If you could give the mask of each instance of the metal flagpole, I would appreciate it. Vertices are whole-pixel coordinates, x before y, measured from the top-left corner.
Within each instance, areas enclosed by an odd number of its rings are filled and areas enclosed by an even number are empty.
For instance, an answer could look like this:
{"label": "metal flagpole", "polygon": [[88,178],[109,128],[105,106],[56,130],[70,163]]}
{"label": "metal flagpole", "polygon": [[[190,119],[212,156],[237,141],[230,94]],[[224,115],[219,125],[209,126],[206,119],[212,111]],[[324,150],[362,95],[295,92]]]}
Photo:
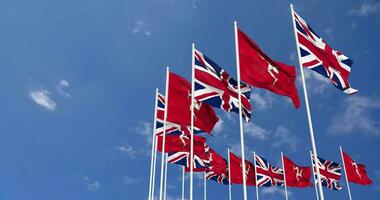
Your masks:
{"label": "metal flagpole", "polygon": [[148,199],[152,200],[152,197],[154,193],[153,177],[155,176],[153,169],[155,164],[155,162],[154,158],[156,153],[155,146],[156,126],[157,108],[157,104],[158,88],[156,88],[155,93],[154,116],[153,125],[152,138],[152,142],[151,159],[150,176],[149,194],[149,195]]}
{"label": "metal flagpole", "polygon": [[282,163],[284,174],[284,180],[285,192],[285,196],[286,200],[288,200],[287,184],[286,179],[286,172],[284,162],[283,152],[281,152],[281,157]]}
{"label": "metal flagpole", "polygon": [[[291,13],[292,17],[294,34],[296,42],[296,48],[298,56],[299,66],[301,74],[302,83],[303,87],[304,95],[305,102],[309,128],[311,141],[312,146],[312,150],[315,157],[314,156],[315,163],[318,163],[317,160],[318,155],[317,152],[314,135],[312,121],[309,105],[309,103],[307,91],[306,84],[304,76],[303,68],[301,64],[300,57],[301,59],[298,43],[298,39],[296,31],[296,27],[294,15],[293,5],[291,4],[290,3]],[[321,184],[321,179],[319,169],[317,166],[316,169],[317,176],[319,195],[321,200],[324,200],[323,190]]]}
{"label": "metal flagpole", "polygon": [[165,172],[164,179],[164,190],[163,199],[166,200],[167,194],[166,196],[167,186],[167,169],[168,165],[167,160],[168,155],[166,152],[165,159],[165,167],[164,174]]}
{"label": "metal flagpole", "polygon": [[182,200],[184,200],[184,194],[185,186],[184,188],[185,180],[185,166],[183,166],[182,169],[183,169],[182,174]]}
{"label": "metal flagpole", "polygon": [[247,200],[247,195],[246,176],[246,172],[245,174],[246,169],[245,162],[244,143],[243,125],[242,116],[241,96],[240,73],[240,66],[239,53],[238,40],[237,23],[238,22],[234,21],[235,45],[236,60],[237,76],[238,90],[239,110],[239,115],[240,135],[241,148],[242,164],[242,168],[243,186],[243,190],[244,200]]}
{"label": "metal flagpole", "polygon": [[194,68],[195,62],[194,53],[195,49],[195,45],[196,44],[192,43],[192,78],[191,83],[192,81],[191,88],[191,103],[190,107],[191,111],[191,139],[190,145],[191,143],[190,150],[190,192],[190,200],[193,200],[193,171],[194,151],[193,146],[194,124],[194,83],[195,73]]}
{"label": "metal flagpole", "polygon": [[231,185],[231,176],[230,161],[230,150],[228,147],[228,170],[229,184],[229,200],[232,200],[232,196]]}
{"label": "metal flagpole", "polygon": [[162,146],[161,159],[161,168],[160,185],[160,189],[159,200],[163,200],[163,188],[164,174],[165,156],[165,147],[166,129],[166,125],[168,106],[168,97],[169,79],[169,67],[167,67],[166,72],[166,83],[165,100],[165,104],[164,121],[164,125]]}
{"label": "metal flagpole", "polygon": [[206,178],[206,172],[204,172],[204,200],[208,199],[207,198],[207,191]]}
{"label": "metal flagpole", "polygon": [[314,169],[313,164],[312,152],[310,151],[311,169],[312,167],[313,176],[314,186],[316,194],[317,200],[319,200],[319,198],[317,186],[318,182],[317,184],[315,177],[315,173]]}
{"label": "metal flagpole", "polygon": [[152,184],[152,188],[151,199],[152,200],[154,199],[155,189],[155,184],[156,168],[157,152],[157,135],[156,134],[154,138],[155,142],[154,149],[155,149],[154,152],[154,159],[153,163],[154,161],[153,170]]}
{"label": "metal flagpole", "polygon": [[349,196],[349,199],[352,200],[352,198],[349,184],[346,170],[344,159],[343,154],[342,148],[340,145],[340,151],[343,165],[345,176],[347,187],[348,192]]}
{"label": "metal flagpole", "polygon": [[259,187],[257,181],[257,176],[256,171],[257,173],[256,166],[256,154],[254,151],[254,168],[255,176],[256,190],[256,200],[259,200],[259,191],[258,193]]}

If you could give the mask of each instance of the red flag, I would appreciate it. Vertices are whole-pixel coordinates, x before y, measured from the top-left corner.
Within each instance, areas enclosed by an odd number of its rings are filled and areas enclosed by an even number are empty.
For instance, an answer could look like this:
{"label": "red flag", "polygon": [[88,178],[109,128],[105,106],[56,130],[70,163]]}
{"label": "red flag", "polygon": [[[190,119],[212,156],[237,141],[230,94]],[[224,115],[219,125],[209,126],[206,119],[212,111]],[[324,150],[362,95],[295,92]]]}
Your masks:
{"label": "red flag", "polygon": [[347,176],[349,182],[355,183],[363,185],[368,185],[372,184],[372,180],[367,176],[366,169],[365,165],[361,164],[358,164],[354,161],[343,151],[342,151],[345,168],[345,169]]}
{"label": "red flag", "polygon": [[239,50],[240,70],[241,80],[247,83],[256,87],[263,88],[269,90],[274,93],[281,95],[288,96],[292,101],[295,107],[299,109],[300,101],[298,96],[297,89],[295,84],[296,76],[296,70],[294,66],[289,66],[283,63],[279,62],[273,60],[264,53],[255,42],[250,39],[245,33],[238,29],[238,42]]}
{"label": "red flag", "polygon": [[311,167],[304,167],[296,165],[294,162],[285,156],[283,156],[284,166],[287,186],[292,187],[308,187],[313,185],[310,181],[311,175]]}
{"label": "red flag", "polygon": [[[241,160],[243,160],[230,152],[230,161],[231,179],[231,183],[239,184],[243,184],[242,173],[242,164]],[[245,162],[246,168],[245,172],[246,176],[246,184],[249,185],[254,186],[256,185],[254,169],[254,164],[246,160]]]}
{"label": "red flag", "polygon": [[[170,72],[169,76],[168,107],[167,121],[175,123],[181,125],[182,130],[188,130],[186,126],[190,126],[191,122],[191,111],[190,107],[191,103],[191,84],[186,80],[180,76],[174,73]],[[208,133],[212,131],[215,125],[219,120],[211,106],[197,102],[194,108],[194,115],[195,113],[194,122],[194,126]]]}
{"label": "red flag", "polygon": [[[167,153],[180,152],[178,151],[185,152],[190,152],[190,136],[183,134],[179,135],[166,135],[165,140],[165,152]],[[194,152],[201,152],[205,153],[205,145],[206,139],[200,136],[194,135]],[[161,136],[157,136],[158,140],[157,141],[157,149],[158,151],[162,151],[162,147],[163,137],[161,134]]]}

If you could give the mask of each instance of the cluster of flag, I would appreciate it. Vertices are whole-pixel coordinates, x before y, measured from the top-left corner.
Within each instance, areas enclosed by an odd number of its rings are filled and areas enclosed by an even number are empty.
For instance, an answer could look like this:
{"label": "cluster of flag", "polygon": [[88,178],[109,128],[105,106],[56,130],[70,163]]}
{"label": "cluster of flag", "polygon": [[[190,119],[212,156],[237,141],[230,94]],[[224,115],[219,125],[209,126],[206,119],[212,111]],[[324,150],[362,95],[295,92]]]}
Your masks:
{"label": "cluster of flag", "polygon": [[[228,151],[228,160],[225,159],[208,145],[205,137],[200,136],[201,132],[211,133],[219,119],[213,108],[218,108],[228,112],[236,112],[249,123],[252,117],[252,107],[250,103],[250,94],[253,87],[265,89],[279,95],[288,97],[296,108],[300,108],[300,101],[295,83],[296,79],[296,68],[292,66],[274,60],[261,50],[259,46],[240,29],[235,25],[235,39],[236,43],[238,79],[236,80],[225,70],[193,46],[192,84],[180,75],[167,71],[166,95],[157,93],[156,110],[153,145],[152,150],[167,154],[167,163],[182,165],[186,172],[204,172],[207,179],[215,181],[221,184],[241,184],[260,187],[282,186],[289,187],[309,187],[315,184],[310,181],[312,174],[316,185],[319,184],[330,189],[338,190],[342,188],[338,181],[341,177],[341,164],[315,156],[316,152],[310,153],[313,166],[300,166],[285,156],[281,155],[282,167],[275,167],[262,157],[256,154],[253,155],[253,163],[245,159],[243,154],[241,158]],[[333,49],[319,36],[312,29],[299,15],[292,10],[294,28],[300,64],[303,68],[308,68],[330,79],[333,85],[347,94],[353,94],[359,90],[352,89],[348,80],[352,61],[340,52]],[[366,185],[372,182],[367,176],[365,166],[361,164],[356,164],[345,152],[341,151],[342,160],[348,182]],[[153,198],[154,189],[151,189],[150,198]]]}

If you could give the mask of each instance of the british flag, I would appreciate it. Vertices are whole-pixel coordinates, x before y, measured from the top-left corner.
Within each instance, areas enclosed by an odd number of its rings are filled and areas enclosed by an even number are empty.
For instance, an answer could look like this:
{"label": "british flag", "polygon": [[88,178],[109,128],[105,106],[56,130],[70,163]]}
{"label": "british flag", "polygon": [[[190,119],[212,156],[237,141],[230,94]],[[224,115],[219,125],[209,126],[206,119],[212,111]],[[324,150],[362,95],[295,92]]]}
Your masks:
{"label": "british flag", "polygon": [[300,17],[295,11],[294,14],[294,21],[296,29],[296,35],[301,58],[300,59],[301,65],[314,71],[330,79],[330,80],[333,85],[347,94],[352,94],[357,92],[359,90],[351,88],[349,81],[349,76],[353,62],[353,61],[339,51],[332,49],[320,36],[315,33],[311,27],[307,24],[305,20]]}
{"label": "british flag", "polygon": [[[156,134],[157,136],[161,136],[163,134],[164,130],[164,123],[165,103],[165,96],[159,93],[158,94],[157,99],[157,103],[156,107],[157,111],[156,126]],[[167,121],[166,124],[166,133],[167,135],[176,134],[180,134],[185,133],[189,134],[190,132],[190,127],[186,127],[185,132],[181,127],[180,125],[170,122]],[[199,128],[195,127],[194,128],[194,133],[196,134],[202,132]]]}
{"label": "british flag", "polygon": [[207,163],[208,167],[206,171],[206,177],[208,180],[212,180],[225,185],[229,183],[228,172],[228,162],[220,155],[211,148],[208,146],[206,150],[208,159],[205,162]]}
{"label": "british flag", "polygon": [[[217,182],[221,184],[227,185],[229,184],[229,180],[228,175],[227,173],[217,173],[217,172],[212,170],[208,170],[206,173],[206,177],[208,180],[212,180]],[[227,165],[227,160],[226,163]]]}
{"label": "british flag", "polygon": [[[331,161],[326,160],[318,157],[318,166],[320,174],[321,180],[321,185],[330,189],[337,190],[341,190],[342,188],[338,181],[341,177],[341,164]],[[315,167],[315,164],[314,155],[311,155],[313,164],[313,170],[316,171]],[[316,172],[315,173],[315,180],[317,180]]]}
{"label": "british flag", "polygon": [[[204,102],[214,107],[220,108],[228,112],[234,112],[239,113],[238,88],[237,81],[232,78],[227,72],[199,51],[194,49],[195,61],[195,99],[201,102]],[[246,121],[250,120],[252,112],[250,101],[250,87],[245,84],[241,83],[241,94],[242,114]]]}
{"label": "british flag", "polygon": [[255,159],[256,177],[256,182],[258,187],[261,186],[265,187],[278,186],[283,186],[284,184],[284,176],[283,169],[276,167],[273,166],[267,161],[263,158],[257,155],[255,155]]}
{"label": "british flag", "polygon": [[[181,151],[173,153],[168,153],[167,163],[176,164],[184,166],[189,169],[190,167],[190,152],[188,151]],[[209,164],[205,158],[205,153],[203,152],[194,152],[193,157],[194,158],[193,167],[194,171],[204,171],[208,168]],[[205,147],[205,151],[207,151],[206,146]]]}

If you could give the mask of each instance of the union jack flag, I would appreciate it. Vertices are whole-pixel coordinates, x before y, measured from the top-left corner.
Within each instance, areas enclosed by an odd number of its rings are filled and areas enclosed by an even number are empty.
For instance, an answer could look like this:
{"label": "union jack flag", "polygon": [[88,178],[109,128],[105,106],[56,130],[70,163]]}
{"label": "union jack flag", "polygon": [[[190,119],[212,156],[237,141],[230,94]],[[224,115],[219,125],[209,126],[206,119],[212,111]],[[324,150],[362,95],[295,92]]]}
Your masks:
{"label": "union jack flag", "polygon": [[[232,78],[227,72],[199,51],[194,49],[195,59],[195,99],[201,102],[204,102],[214,107],[220,108],[228,112],[234,112],[239,113],[238,89],[238,85],[237,81]],[[250,102],[250,94],[251,88],[245,84],[241,83],[241,94],[242,114],[246,121],[250,121],[252,110]]]}
{"label": "union jack flag", "polygon": [[[161,136],[163,134],[164,130],[164,123],[165,103],[165,96],[159,93],[158,94],[157,103],[156,107],[157,111],[156,126],[156,134],[157,136]],[[177,124],[170,122],[167,121],[166,124],[166,134],[169,135],[186,133],[189,134],[190,132],[190,127],[186,127],[184,131],[179,124]],[[199,128],[195,127],[194,128],[194,133],[196,134],[202,132]]]}
{"label": "union jack flag", "polygon": [[220,155],[208,146],[207,147],[206,149],[208,158],[205,162],[207,163],[208,167],[206,171],[206,177],[208,180],[212,180],[225,185],[229,183],[228,172],[228,162]]}
{"label": "union jack flag", "polygon": [[[208,170],[206,173],[206,177],[208,180],[212,180],[217,182],[221,184],[227,185],[229,184],[229,180],[228,175],[227,173],[218,173],[212,170]],[[226,163],[227,165],[227,160]]]}
{"label": "union jack flag", "polygon": [[307,24],[305,20],[300,17],[295,11],[294,13],[294,17],[296,29],[296,33],[298,40],[298,45],[301,57],[300,60],[302,66],[311,69],[316,72],[330,79],[330,80],[333,85],[347,94],[352,94],[357,92],[359,90],[351,88],[349,81],[349,76],[353,62],[353,61],[339,51],[332,49],[320,36],[315,33],[311,27]]}
{"label": "union jack flag", "polygon": [[[179,151],[181,152],[169,153],[168,154],[167,162],[172,164],[176,164],[184,166],[189,169],[190,167],[190,152],[188,151]],[[208,164],[202,156],[199,155],[195,152],[194,151],[193,158],[194,158],[193,167],[194,171],[203,171],[208,168]]]}
{"label": "union jack flag", "polygon": [[[337,190],[341,190],[342,188],[338,181],[341,177],[341,164],[331,161],[325,160],[321,158],[318,157],[318,166],[320,174],[321,180],[321,185],[330,189]],[[311,155],[312,159],[313,167],[313,169],[315,173],[315,179],[317,182],[317,175],[316,173],[314,155]]]}
{"label": "union jack flag", "polygon": [[256,180],[257,186],[269,187],[274,186],[283,186],[284,184],[284,176],[283,169],[276,167],[273,166],[263,158],[257,155],[255,155]]}

